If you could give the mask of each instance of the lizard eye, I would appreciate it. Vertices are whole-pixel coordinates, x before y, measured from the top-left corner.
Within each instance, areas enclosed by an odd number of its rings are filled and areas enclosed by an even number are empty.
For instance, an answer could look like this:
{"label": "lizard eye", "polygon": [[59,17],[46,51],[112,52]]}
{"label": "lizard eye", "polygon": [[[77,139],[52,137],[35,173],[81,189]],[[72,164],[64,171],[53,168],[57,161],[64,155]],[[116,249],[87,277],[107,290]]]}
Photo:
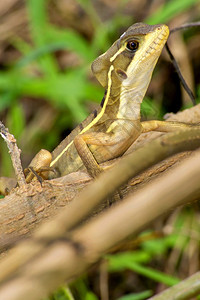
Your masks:
{"label": "lizard eye", "polygon": [[139,42],[135,40],[130,40],[129,42],[128,40],[126,47],[129,51],[134,52],[138,49],[139,45]]}

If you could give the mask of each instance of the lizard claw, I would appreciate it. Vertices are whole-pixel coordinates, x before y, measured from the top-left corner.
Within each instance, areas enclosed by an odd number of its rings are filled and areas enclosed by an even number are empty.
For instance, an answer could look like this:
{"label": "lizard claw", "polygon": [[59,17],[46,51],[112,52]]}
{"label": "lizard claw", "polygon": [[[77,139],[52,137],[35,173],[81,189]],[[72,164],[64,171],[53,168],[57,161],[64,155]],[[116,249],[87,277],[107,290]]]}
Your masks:
{"label": "lizard claw", "polygon": [[45,166],[38,169],[34,168],[30,166],[24,170],[24,173],[26,178],[26,182],[29,183],[34,180],[37,179],[42,185],[42,181],[49,178],[48,177],[49,172],[53,172],[54,173],[56,172],[55,169],[48,166]]}

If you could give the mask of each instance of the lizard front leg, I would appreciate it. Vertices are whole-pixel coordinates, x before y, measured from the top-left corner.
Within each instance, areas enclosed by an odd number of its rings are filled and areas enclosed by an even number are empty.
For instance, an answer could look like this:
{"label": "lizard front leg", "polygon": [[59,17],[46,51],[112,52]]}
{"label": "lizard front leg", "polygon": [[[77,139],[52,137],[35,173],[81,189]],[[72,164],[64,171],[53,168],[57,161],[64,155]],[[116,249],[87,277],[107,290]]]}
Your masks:
{"label": "lizard front leg", "polygon": [[181,123],[182,122],[168,121],[162,121],[156,120],[152,120],[150,121],[145,121],[141,122],[142,128],[142,132],[156,131],[163,132],[172,132],[181,130],[189,128],[196,126],[198,126],[198,123],[197,125]]}
{"label": "lizard front leg", "polygon": [[124,153],[136,139],[140,135],[141,131],[141,127],[139,122],[139,126],[133,126],[134,130],[130,131],[125,128],[122,133],[122,128],[114,132],[105,133],[97,132],[92,132],[81,134],[76,136],[74,140],[74,144],[78,153],[84,164],[90,176],[94,177],[98,176],[103,169],[98,164],[118,157]]}
{"label": "lizard front leg", "polygon": [[[79,155],[88,172],[91,177],[95,177],[99,175],[101,173],[102,169],[99,165],[97,161],[94,156],[90,150],[88,146],[89,144],[101,146],[103,145],[103,141],[102,134],[101,135],[101,140],[97,139],[97,136],[93,134],[89,133],[91,134],[85,134],[77,135],[74,140],[74,144]],[[104,144],[105,146],[105,142],[104,140]]]}

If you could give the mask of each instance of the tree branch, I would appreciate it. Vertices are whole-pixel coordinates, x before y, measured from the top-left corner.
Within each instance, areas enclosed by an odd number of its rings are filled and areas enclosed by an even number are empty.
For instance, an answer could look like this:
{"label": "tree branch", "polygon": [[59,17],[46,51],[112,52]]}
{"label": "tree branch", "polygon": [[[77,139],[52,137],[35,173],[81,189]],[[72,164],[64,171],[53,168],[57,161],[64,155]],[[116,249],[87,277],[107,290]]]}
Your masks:
{"label": "tree branch", "polygon": [[24,176],[23,169],[21,164],[20,153],[21,152],[17,146],[16,140],[13,135],[9,133],[8,128],[7,130],[1,121],[0,122],[0,133],[2,137],[5,141],[9,150],[9,154],[10,154],[16,177],[18,185],[23,188],[26,184],[25,178]]}
{"label": "tree branch", "polygon": [[[66,232],[66,229],[71,227],[77,221],[73,221],[71,214],[73,210],[69,209],[63,220],[63,213],[60,214],[60,223],[52,221],[45,224],[35,232],[32,238],[19,244],[0,264],[1,271],[0,278],[0,298],[6,300],[30,299],[31,300],[40,299],[48,294],[61,284],[79,275],[93,263],[99,259],[103,253],[107,251],[117,243],[130,236],[137,233],[155,219],[178,206],[194,200],[200,195],[199,183],[200,177],[199,169],[200,151],[198,150],[195,154],[174,168],[173,172],[169,172],[160,176],[159,181],[155,180],[145,186],[142,190],[137,192],[134,197],[131,195],[125,200],[109,210],[92,219],[82,226],[81,225],[70,231]],[[90,191],[86,197],[86,191],[81,193],[74,203],[79,202],[82,198],[83,204],[80,208],[80,211],[87,199],[90,203],[94,200],[94,195],[90,193],[93,185],[95,189],[99,186],[97,182],[109,178],[107,171],[102,178],[90,185]],[[75,220],[79,213],[76,212]],[[57,230],[59,233],[56,239]]]}
{"label": "tree branch", "polygon": [[[32,237],[19,243],[0,263],[0,299],[38,299],[45,296],[63,282],[81,274],[88,266],[98,260],[102,254],[121,241],[141,230],[158,217],[179,205],[195,200],[200,194],[199,183],[199,167],[200,155],[199,151],[180,164],[174,167],[172,172],[166,172],[160,178],[150,182],[135,194],[130,196],[119,204],[96,217],[88,220],[86,224],[82,225],[84,220],[90,216],[94,210],[98,211],[102,209],[101,205],[105,206],[105,200],[118,188],[134,176],[148,167],[171,155],[180,151],[194,149],[200,145],[200,130],[198,126],[183,131],[162,135],[155,139],[155,134],[149,134],[148,138],[153,140],[145,144],[141,137],[140,143],[144,146],[139,148],[136,142],[131,153],[118,161],[111,169],[101,175],[74,199],[69,206],[63,207],[61,212],[52,220],[45,223],[37,229]],[[38,183],[27,185],[23,191],[19,188],[14,191],[14,195],[20,195],[27,213],[31,218],[31,226],[24,224],[25,231],[36,226],[45,217],[47,212],[51,211],[51,217],[60,206],[64,206],[67,200],[66,191],[73,186],[73,177],[77,179],[77,174],[70,174],[70,185],[65,190],[62,184],[67,178],[60,178],[54,181],[45,181],[42,186]],[[178,115],[187,120],[187,115],[195,121],[194,114],[199,121],[199,106]],[[13,221],[10,215],[4,227],[8,229],[9,224],[23,224],[25,215],[16,215]],[[89,180],[85,174],[82,182]],[[37,215],[44,215],[39,221]],[[14,213],[18,206],[15,201]],[[38,203],[33,203],[33,199],[38,199]],[[58,206],[54,205],[56,201],[60,202]],[[7,230],[8,236],[11,232]],[[53,195],[54,187],[56,191]],[[175,118],[179,116],[170,116]]]}
{"label": "tree branch", "polygon": [[[24,186],[26,187],[14,189],[11,194],[0,201],[0,247],[3,251],[18,241],[18,239],[25,236],[36,227],[45,219],[54,217],[57,211],[62,207],[69,203],[82,189],[88,185],[91,179],[87,174],[77,172],[58,179],[43,182],[42,186],[37,182]],[[124,196],[132,190],[137,190],[141,185],[155,177],[184,157],[188,155],[188,153],[184,153],[173,157],[149,169],[136,177],[130,182],[128,186],[123,187],[122,194]],[[190,123],[197,123],[200,119],[200,105],[199,105],[179,113],[176,115],[171,115],[170,120],[179,121],[184,121]],[[146,134],[143,134],[133,146],[129,149],[128,153],[132,153],[136,151],[138,147],[146,144],[150,141],[162,135],[156,132]],[[147,144],[146,152],[144,162],[141,163],[136,156],[134,166],[134,171],[138,170],[146,160],[151,150]],[[107,201],[105,201],[101,208],[102,209],[107,205]],[[122,171],[120,169],[118,177],[121,178]],[[121,159],[116,160],[117,164]],[[104,186],[102,190],[106,191]],[[77,212],[81,209],[77,208]]]}

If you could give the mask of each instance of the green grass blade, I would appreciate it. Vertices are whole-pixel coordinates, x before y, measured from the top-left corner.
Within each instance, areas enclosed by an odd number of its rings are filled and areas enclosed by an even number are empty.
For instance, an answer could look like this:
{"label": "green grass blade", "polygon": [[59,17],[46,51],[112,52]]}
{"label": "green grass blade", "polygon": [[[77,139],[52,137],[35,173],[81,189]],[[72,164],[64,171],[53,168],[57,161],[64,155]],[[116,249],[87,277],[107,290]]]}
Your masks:
{"label": "green grass blade", "polygon": [[174,17],[183,12],[187,10],[194,5],[200,1],[198,0],[174,0],[170,0],[172,1],[167,1],[153,14],[148,18],[144,21],[150,24],[164,23],[168,22]]}
{"label": "green grass blade", "polygon": [[127,252],[109,256],[107,256],[108,262],[108,267],[109,271],[120,271],[128,268],[144,276],[152,279],[158,282],[161,282],[169,286],[176,284],[180,281],[176,278],[172,276],[164,274],[164,273],[153,269],[142,265],[141,263],[146,263],[150,260],[151,256],[147,253],[144,251],[137,251],[139,252],[133,251],[135,252]]}
{"label": "green grass blade", "polygon": [[25,121],[24,112],[22,106],[19,104],[21,103],[13,103],[8,113],[6,125],[7,125],[11,133],[14,134],[15,138],[18,140],[25,126]]}
{"label": "green grass blade", "polygon": [[47,54],[52,53],[59,50],[65,50],[66,48],[66,43],[58,42],[56,43],[48,44],[40,47],[32,51],[21,59],[16,63],[15,67],[23,67]]}
{"label": "green grass blade", "polygon": [[[50,25],[49,26],[46,10],[47,12],[46,7],[47,1],[45,0],[28,0],[27,2],[27,6],[29,18],[31,33],[32,36],[36,47],[40,47],[45,45],[48,42],[46,38],[48,30]],[[51,76],[55,76],[58,70],[58,67],[56,62],[53,56],[51,55],[47,55],[41,59],[40,63],[42,68],[45,73],[51,74]]]}
{"label": "green grass blade", "polygon": [[109,266],[108,264],[109,271],[120,271],[125,269],[130,262],[145,263],[149,262],[151,258],[149,254],[147,252],[143,251],[134,251],[132,252],[126,252],[120,253],[113,255],[107,255],[106,257],[108,260]]}
{"label": "green grass blade", "polygon": [[46,38],[50,41],[54,43],[56,43],[55,42],[64,44],[68,50],[73,51],[79,55],[85,62],[90,63],[91,63],[91,61],[95,59],[96,55],[96,54],[92,49],[89,43],[84,39],[77,33],[74,31],[69,29],[65,31],[54,27],[50,26],[48,31],[46,34]]}
{"label": "green grass blade", "polygon": [[179,279],[161,272],[145,266],[143,266],[137,263],[133,262],[129,263],[126,267],[134,271],[139,274],[149,278],[156,281],[164,284],[168,286],[171,286],[177,284],[179,281]]}
{"label": "green grass blade", "polygon": [[116,300],[141,300],[146,299],[152,296],[153,292],[149,290],[139,293],[136,293],[123,296]]}

